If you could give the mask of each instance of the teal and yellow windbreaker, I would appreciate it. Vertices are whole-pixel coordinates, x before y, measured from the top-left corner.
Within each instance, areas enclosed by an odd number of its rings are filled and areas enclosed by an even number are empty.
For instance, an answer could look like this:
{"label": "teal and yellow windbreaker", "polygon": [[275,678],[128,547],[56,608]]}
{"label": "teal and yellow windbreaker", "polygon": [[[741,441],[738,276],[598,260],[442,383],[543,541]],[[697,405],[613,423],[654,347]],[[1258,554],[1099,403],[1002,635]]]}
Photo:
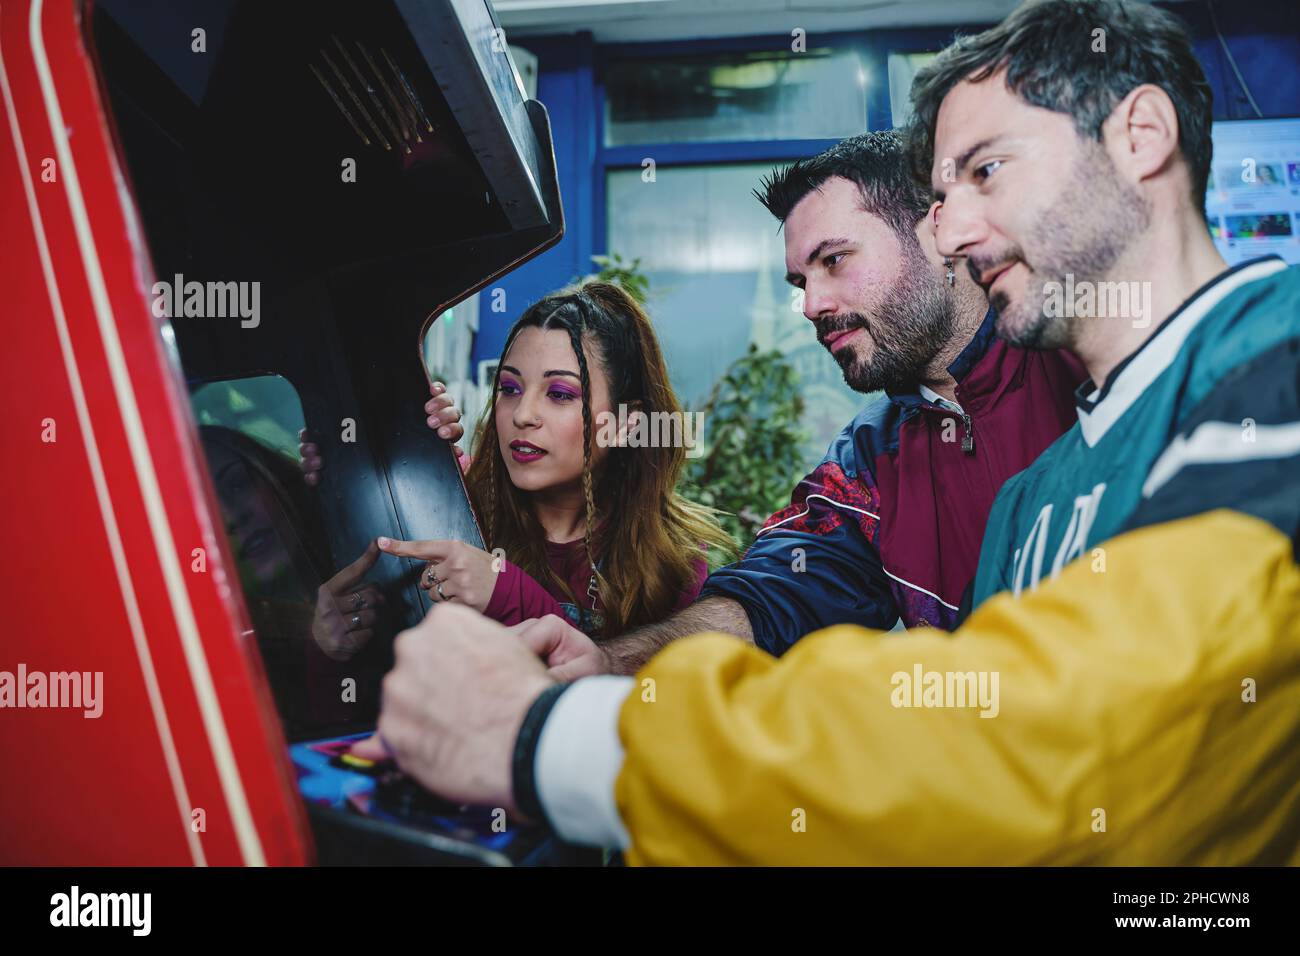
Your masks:
{"label": "teal and yellow windbreaker", "polygon": [[[845,625],[805,638],[780,661],[730,638],[711,634],[677,642],[647,664],[636,681],[654,680],[655,695],[631,694],[621,706],[618,729],[626,753],[615,785],[619,814],[631,838],[628,860],[647,864],[1300,864],[1300,290],[1295,271],[1273,268],[1218,300],[1238,317],[1225,325],[1211,308],[1201,320],[1209,335],[1190,330],[1163,366],[1181,377],[1177,389],[1133,396],[1111,427],[1129,436],[1127,467],[1105,472],[1106,491],[1089,506],[1074,502],[1100,480],[1073,460],[1051,487],[1081,486],[1077,496],[1049,496],[1065,504],[1034,541],[1020,597],[995,586],[958,631],[915,630],[898,637]],[[1257,306],[1259,341],[1234,329]],[[1041,521],[1032,508],[1013,517],[1017,528],[1031,528]],[[1021,544],[1024,536],[990,528],[990,539]],[[1166,323],[1144,351],[1178,325]],[[1014,546],[1001,565],[1015,569]]]}

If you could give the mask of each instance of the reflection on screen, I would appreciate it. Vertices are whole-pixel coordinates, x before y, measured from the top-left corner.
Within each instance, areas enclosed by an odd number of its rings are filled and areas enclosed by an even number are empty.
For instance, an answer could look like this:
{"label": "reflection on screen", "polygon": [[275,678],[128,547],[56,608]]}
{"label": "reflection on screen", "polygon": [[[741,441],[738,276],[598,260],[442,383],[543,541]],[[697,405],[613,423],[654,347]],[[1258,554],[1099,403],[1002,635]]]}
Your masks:
{"label": "reflection on screen", "polygon": [[387,648],[396,626],[383,611],[387,600],[378,587],[366,580],[379,552],[348,556],[338,570],[328,545],[319,500],[304,480],[297,456],[298,433],[304,426],[301,403],[292,385],[284,377],[270,375],[207,383],[196,389],[192,398],[202,446],[213,480],[217,501],[266,674],[287,736],[294,740],[373,724],[379,679],[387,668]]}

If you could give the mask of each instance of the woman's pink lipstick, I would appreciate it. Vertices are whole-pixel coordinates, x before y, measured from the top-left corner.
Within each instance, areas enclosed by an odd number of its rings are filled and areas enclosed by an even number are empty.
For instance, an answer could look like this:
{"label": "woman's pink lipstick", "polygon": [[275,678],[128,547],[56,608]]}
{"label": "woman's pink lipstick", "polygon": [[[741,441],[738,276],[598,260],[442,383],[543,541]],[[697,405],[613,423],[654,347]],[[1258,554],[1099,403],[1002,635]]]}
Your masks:
{"label": "woman's pink lipstick", "polygon": [[513,440],[510,444],[512,458],[519,463],[528,463],[536,461],[547,454],[546,450],[527,442],[520,440]]}

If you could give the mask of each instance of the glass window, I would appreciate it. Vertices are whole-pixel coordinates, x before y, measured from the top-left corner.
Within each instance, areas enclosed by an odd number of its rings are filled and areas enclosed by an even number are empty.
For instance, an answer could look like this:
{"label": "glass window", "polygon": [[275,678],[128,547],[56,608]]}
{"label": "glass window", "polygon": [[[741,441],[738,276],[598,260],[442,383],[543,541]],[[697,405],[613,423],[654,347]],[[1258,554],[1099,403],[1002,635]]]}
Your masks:
{"label": "glass window", "polygon": [[619,61],[610,64],[605,75],[606,94],[605,145],[828,138],[842,138],[867,130],[866,71],[860,56],[854,51],[815,50],[804,53],[758,52]]}
{"label": "glass window", "polygon": [[481,415],[491,391],[490,386],[482,387],[469,372],[474,341],[478,328],[479,296],[475,294],[439,315],[429,326],[424,339],[423,355],[426,368],[431,380],[443,382],[462,413],[461,421],[466,432],[461,444],[469,452],[473,452],[474,427]]}
{"label": "glass window", "polygon": [[806,405],[804,426],[811,436],[804,455],[809,469],[821,459],[831,439],[861,409],[868,398],[849,389],[836,362],[819,343],[792,290],[784,281],[784,246],[775,220],[750,193],[773,165],[767,162],[658,168],[655,182],[643,182],[640,169],[610,171],[607,178],[609,249],[629,260],[639,258],[650,285],[649,310],[661,340],[673,385],[685,408],[699,410],[714,384],[753,341],[763,348],[780,348],[799,372]]}
{"label": "glass window", "polygon": [[473,295],[437,316],[427,329],[423,345],[423,356],[426,368],[433,379],[449,383],[463,379],[469,366],[474,337],[478,327],[478,295]]}
{"label": "glass window", "polygon": [[887,63],[892,125],[899,128],[910,120],[912,112],[910,102],[910,89],[916,73],[936,57],[938,53],[890,53]]}

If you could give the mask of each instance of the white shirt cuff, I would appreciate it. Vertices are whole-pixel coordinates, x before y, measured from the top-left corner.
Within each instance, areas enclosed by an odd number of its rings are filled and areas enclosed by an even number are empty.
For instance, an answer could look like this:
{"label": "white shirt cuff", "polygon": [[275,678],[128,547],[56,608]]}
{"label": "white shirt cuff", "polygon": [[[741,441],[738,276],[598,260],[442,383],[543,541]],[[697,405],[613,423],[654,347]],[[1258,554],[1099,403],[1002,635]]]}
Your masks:
{"label": "white shirt cuff", "polygon": [[618,712],[634,685],[634,678],[605,675],[580,679],[559,697],[543,725],[535,756],[534,771],[538,797],[549,822],[561,838],[569,842],[604,847],[626,848],[631,841],[615,806],[614,787],[624,759],[624,750],[618,735]]}

